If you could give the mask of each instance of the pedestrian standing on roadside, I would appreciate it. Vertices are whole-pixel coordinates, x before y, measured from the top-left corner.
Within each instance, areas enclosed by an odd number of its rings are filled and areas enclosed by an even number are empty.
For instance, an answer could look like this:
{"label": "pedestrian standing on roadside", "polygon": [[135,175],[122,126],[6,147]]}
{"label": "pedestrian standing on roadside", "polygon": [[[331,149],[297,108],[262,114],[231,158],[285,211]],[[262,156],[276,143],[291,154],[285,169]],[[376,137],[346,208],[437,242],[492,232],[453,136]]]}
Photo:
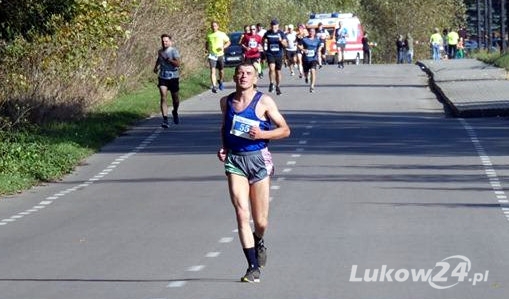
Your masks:
{"label": "pedestrian standing on roadside", "polygon": [[433,34],[431,35],[429,43],[432,51],[432,58],[435,62],[440,60],[440,49],[443,42],[442,37],[438,28],[435,28]]}
{"label": "pedestrian standing on roadside", "polygon": [[413,62],[414,50],[414,42],[413,38],[410,33],[407,33],[405,41],[406,50],[405,55],[405,59],[408,64],[410,64]]}
{"label": "pedestrian standing on roadside", "polygon": [[456,56],[457,59],[461,59],[465,57],[464,48],[464,42],[463,38],[460,37],[459,41],[458,42]]}
{"label": "pedestrian standing on roadside", "polygon": [[450,29],[448,33],[446,39],[447,37],[448,48],[448,52],[447,54],[449,59],[454,59],[456,58],[457,46],[460,38],[458,33],[452,29]]}
{"label": "pedestrian standing on roadside", "polygon": [[[210,72],[211,88],[212,92],[217,93],[217,89],[223,90],[224,72],[224,51],[231,43],[229,38],[227,34],[219,30],[219,24],[215,21],[211,21],[211,30],[213,31],[207,34],[206,43],[206,48],[208,52],[208,57]],[[219,73],[219,77],[217,80],[216,69]],[[215,87],[217,82],[217,88]]]}
{"label": "pedestrian standing on roadside", "polygon": [[362,37],[363,53],[363,64],[371,64],[371,48],[367,32],[364,32],[364,36]]}
{"label": "pedestrian standing on roadside", "polygon": [[401,64],[404,63],[405,57],[406,48],[405,41],[402,35],[401,34],[397,36],[396,44],[397,64]]}
{"label": "pedestrian standing on roadside", "polygon": [[173,43],[170,35],[166,34],[162,34],[160,38],[161,40],[161,47],[158,51],[158,55],[156,61],[153,71],[158,74],[158,86],[160,94],[160,108],[163,119],[161,126],[164,128],[169,128],[168,113],[168,105],[167,103],[168,91],[170,91],[173,106],[172,115],[174,124],[179,124],[179,117],[178,113],[179,103],[179,77],[180,55],[177,49],[173,47]]}
{"label": "pedestrian standing on roadside", "polygon": [[449,52],[448,41],[447,37],[449,32],[449,31],[446,27],[442,32],[442,50],[445,55],[444,54],[444,59],[448,59]]}
{"label": "pedestrian standing on roadside", "polygon": [[[231,201],[235,209],[239,238],[248,264],[248,268],[245,275],[241,277],[241,282],[260,282],[260,267],[264,267],[266,263],[267,253],[263,238],[268,224],[270,180],[274,170],[271,155],[267,147],[269,140],[281,139],[290,136],[290,129],[275,102],[271,97],[256,90],[257,72],[253,65],[243,63],[235,68],[234,81],[237,89],[231,94],[220,99],[220,105],[222,116],[222,124],[221,129],[222,145],[217,154],[219,159],[224,165]],[[250,222],[251,216],[254,224],[254,232],[251,227]]]}

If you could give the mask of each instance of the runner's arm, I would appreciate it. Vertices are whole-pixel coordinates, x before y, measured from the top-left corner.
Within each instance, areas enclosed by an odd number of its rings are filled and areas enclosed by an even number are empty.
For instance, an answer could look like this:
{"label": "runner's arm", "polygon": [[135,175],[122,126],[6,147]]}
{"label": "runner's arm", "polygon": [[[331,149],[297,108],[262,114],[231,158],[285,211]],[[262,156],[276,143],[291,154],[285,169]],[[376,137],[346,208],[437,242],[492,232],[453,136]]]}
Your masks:
{"label": "runner's arm", "polygon": [[220,130],[220,134],[221,146],[217,153],[217,155],[218,159],[222,162],[224,162],[226,158],[227,150],[225,147],[224,139],[225,125],[225,121],[226,105],[227,97],[223,97],[220,101],[220,106],[222,114],[222,118]]}
{"label": "runner's arm", "polygon": [[259,104],[263,105],[265,110],[265,114],[277,128],[270,130],[266,131],[262,131],[259,127],[252,127],[249,133],[252,138],[257,139],[265,139],[270,140],[281,139],[285,138],[289,136],[291,131],[286,121],[279,111],[278,107],[272,98],[264,94]]}

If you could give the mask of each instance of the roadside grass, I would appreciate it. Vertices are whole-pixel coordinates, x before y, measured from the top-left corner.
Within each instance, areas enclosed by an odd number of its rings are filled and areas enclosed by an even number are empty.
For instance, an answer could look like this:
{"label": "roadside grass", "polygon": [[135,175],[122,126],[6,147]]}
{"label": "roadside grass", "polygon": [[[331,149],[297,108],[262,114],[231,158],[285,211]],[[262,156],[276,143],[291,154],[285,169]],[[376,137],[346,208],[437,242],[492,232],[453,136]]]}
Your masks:
{"label": "roadside grass", "polygon": [[505,68],[508,72],[509,70],[509,53],[501,54],[497,52],[493,53],[487,53],[489,52],[483,50],[478,52],[474,54],[474,58],[475,58],[489,64],[492,64],[498,67]]}
{"label": "roadside grass", "polygon": [[[82,119],[68,122],[57,122],[49,123],[39,127],[29,126],[13,132],[0,132],[0,197],[20,192],[38,184],[57,181],[70,172],[86,158],[99,150],[102,146],[111,141],[135,123],[149,116],[159,113],[159,94],[154,82],[135,92],[118,96],[116,99],[97,107]],[[208,70],[206,69],[181,80],[180,91],[181,102],[208,89],[210,84]],[[233,69],[227,68],[225,74],[225,78],[232,78]]]}

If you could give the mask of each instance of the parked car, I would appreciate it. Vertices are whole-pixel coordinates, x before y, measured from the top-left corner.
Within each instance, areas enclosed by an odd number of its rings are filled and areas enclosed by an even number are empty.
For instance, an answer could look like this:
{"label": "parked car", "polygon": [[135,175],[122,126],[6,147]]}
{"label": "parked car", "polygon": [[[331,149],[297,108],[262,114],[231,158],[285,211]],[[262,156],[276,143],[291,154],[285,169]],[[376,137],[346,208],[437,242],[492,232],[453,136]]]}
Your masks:
{"label": "parked car", "polygon": [[240,40],[243,34],[243,32],[238,31],[236,32],[232,32],[228,34],[231,44],[228,48],[225,49],[224,62],[225,60],[225,66],[234,67],[240,64],[243,60],[243,52],[242,48],[240,44]]}

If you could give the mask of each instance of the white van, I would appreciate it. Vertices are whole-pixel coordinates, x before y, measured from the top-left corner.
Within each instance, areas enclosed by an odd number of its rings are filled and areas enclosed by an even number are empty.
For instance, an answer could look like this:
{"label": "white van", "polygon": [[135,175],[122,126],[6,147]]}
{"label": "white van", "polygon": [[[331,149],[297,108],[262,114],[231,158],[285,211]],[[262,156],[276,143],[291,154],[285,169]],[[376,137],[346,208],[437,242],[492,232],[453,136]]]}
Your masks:
{"label": "white van", "polygon": [[358,17],[351,13],[321,13],[319,14],[311,14],[306,26],[309,28],[317,28],[319,23],[322,23],[324,29],[328,31],[330,37],[326,44],[326,51],[327,61],[336,63],[337,55],[337,48],[335,38],[335,32],[338,27],[339,22],[341,22],[342,26],[347,29],[347,42],[344,54],[344,61],[359,64],[363,57],[362,37],[364,35],[361,23]]}

